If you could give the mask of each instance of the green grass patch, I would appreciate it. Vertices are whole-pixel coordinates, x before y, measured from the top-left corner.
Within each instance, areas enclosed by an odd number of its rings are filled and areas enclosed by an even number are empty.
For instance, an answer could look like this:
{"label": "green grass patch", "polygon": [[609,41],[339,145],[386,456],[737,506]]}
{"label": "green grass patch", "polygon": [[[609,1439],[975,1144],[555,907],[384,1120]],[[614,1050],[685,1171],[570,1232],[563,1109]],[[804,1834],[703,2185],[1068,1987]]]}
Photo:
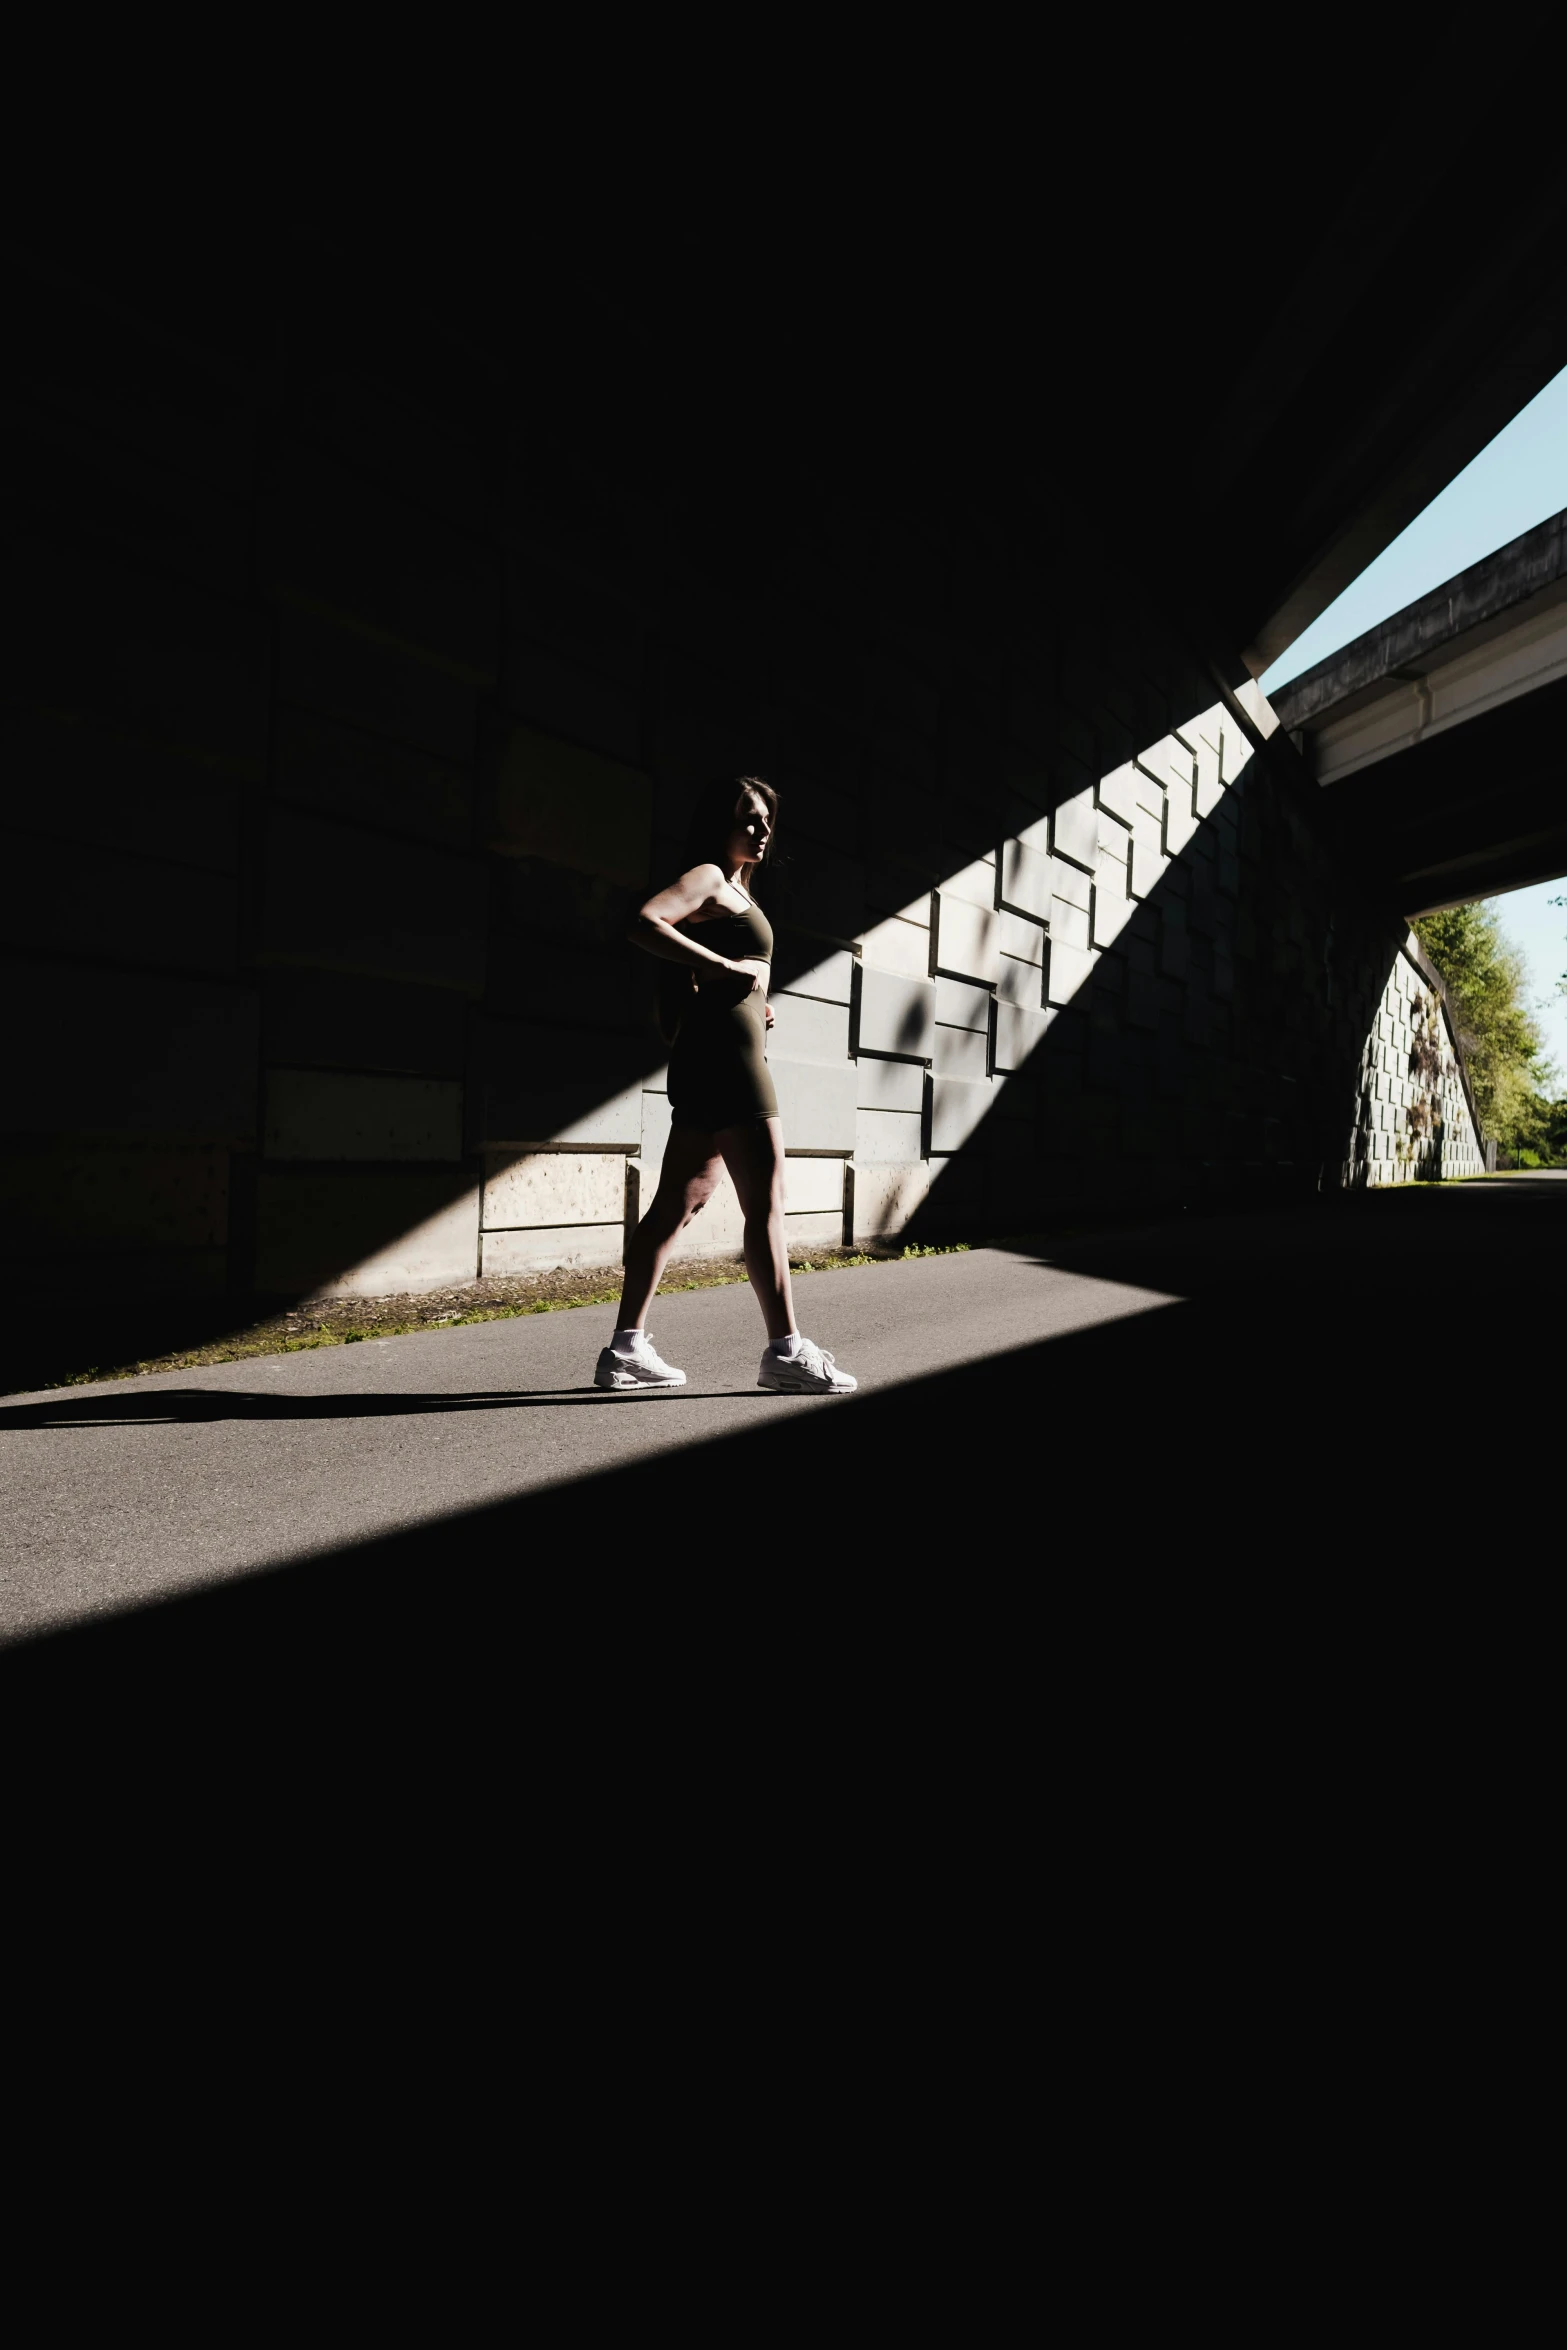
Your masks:
{"label": "green grass patch", "polygon": [[[569,1272],[509,1278],[501,1285],[509,1293],[465,1301],[459,1290],[417,1298],[330,1300],[270,1316],[207,1343],[162,1355],[109,1364],[92,1364],[44,1384],[52,1388],[67,1387],[369,1341],[618,1303],[621,1292],[618,1267],[611,1287],[600,1278],[574,1281]],[[834,1251],[791,1259],[791,1273],[800,1276],[968,1252],[969,1243],[905,1245],[900,1252]],[[660,1284],[659,1296],[747,1283],[749,1277],[742,1264],[727,1259],[695,1261],[688,1272]]]}

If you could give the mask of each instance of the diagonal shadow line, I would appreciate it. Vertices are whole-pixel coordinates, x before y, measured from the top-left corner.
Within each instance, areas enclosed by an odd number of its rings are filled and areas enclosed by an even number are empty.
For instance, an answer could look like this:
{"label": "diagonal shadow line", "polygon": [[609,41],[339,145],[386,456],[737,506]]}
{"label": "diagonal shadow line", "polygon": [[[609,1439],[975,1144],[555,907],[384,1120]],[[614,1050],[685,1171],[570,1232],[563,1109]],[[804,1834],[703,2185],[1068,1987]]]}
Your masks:
{"label": "diagonal shadow line", "polygon": [[[1234,842],[1247,805],[1268,807],[1284,789],[1266,748],[1253,753],[1151,888],[1134,900],[1123,923],[1093,949],[1097,959],[1066,999],[1043,1006],[1051,1024],[1019,1065],[996,1074],[992,1101],[951,1151],[932,1154],[930,1192],[907,1226],[914,1240],[959,1228],[996,1229],[990,1206],[964,1214],[961,1184],[994,1168],[1012,1195],[1030,1196],[1022,1159],[1001,1147],[1010,1088],[1026,1104],[1032,1093],[1072,1143],[1053,1167],[1058,1206],[1090,1207],[1095,1191],[1124,1170],[1156,1216],[1186,1194],[1233,1203],[1238,1188],[1264,1181],[1299,1197],[1314,1189],[1319,1164],[1338,1164],[1354,1125],[1355,1078],[1365,1030],[1353,1022],[1336,1041],[1339,1064],[1288,1092],[1256,1081],[1254,982],[1204,980],[1198,1035],[1185,1027],[1199,1000],[1183,893],[1200,867],[1200,849],[1215,850],[1229,828]],[[1190,1073],[1188,1046],[1199,1063],[1232,1065],[1252,1073],[1230,1105],[1254,1142],[1243,1158],[1226,1145],[1210,1161],[1174,1138]],[[1368,1023],[1398,954],[1402,926],[1372,912],[1352,869],[1323,880],[1324,901],[1381,923],[1384,963],[1368,999]],[[1217,909],[1226,894],[1209,872],[1209,912],[1190,923],[1205,956],[1233,944],[1233,923]],[[1173,905],[1184,940],[1179,981],[1186,996],[1178,1015],[1159,993],[1173,975],[1162,959],[1161,925]],[[1120,1121],[1130,1100],[1141,1107],[1149,1132],[1108,1152],[1093,1142],[1096,1113]],[[1161,1066],[1172,1047],[1181,1071],[1179,1081]],[[1133,955],[1139,949],[1149,960],[1134,972]],[[1149,992],[1134,1013],[1132,990]],[[1096,1034],[1101,1014],[1111,1027]]]}
{"label": "diagonal shadow line", "polygon": [[[235,1420],[298,1422],[385,1418],[494,1410],[558,1409],[699,1401],[750,1401],[759,1405],[810,1404],[839,1399],[762,1389],[754,1384],[706,1389],[690,1385],[611,1392],[576,1386],[551,1390],[345,1393],[299,1396],[217,1388],[185,1388],[127,1392],[120,1386],[110,1393],[0,1406],[0,1437],[12,1432],[212,1423]],[[1181,1300],[1174,1294],[1153,1294],[1115,1310],[1115,1316],[1150,1311]],[[1035,1269],[1050,1273],[1076,1269],[1065,1253],[1036,1261]],[[918,1384],[923,1376],[894,1374],[881,1383],[881,1392]],[[1040,1344],[1056,1344],[1075,1329],[1041,1338]]]}
{"label": "diagonal shadow line", "polygon": [[[1366,1447],[1398,1362],[1417,1420],[1427,1391],[1406,1359],[1407,1331],[1432,1311],[1432,1252],[1413,1230],[1369,1293],[1366,1242],[1384,1223],[1356,1209],[1304,1221],[1287,1294],[1271,1276],[1172,1301],[1179,1311],[1130,1314],[858,1397],[858,1409],[786,1415],[180,1595],[16,1638],[5,1660],[9,1697],[41,1701],[40,1736],[125,1714],[141,1735],[151,1692],[166,1693],[180,1722],[200,1713],[232,1749],[236,1721],[274,1767],[281,1691],[313,1711],[328,1742],[368,1720],[386,1755],[427,1756],[449,1729],[463,1756],[491,1749],[509,1785],[534,1724],[553,1739],[542,1784],[568,1791],[596,1724],[635,1718],[656,1746],[696,1739],[709,1777],[714,1720],[744,1744],[753,1705],[773,1692],[790,1769],[811,1742],[799,1692],[827,1687],[857,1718],[897,1684],[918,1737],[988,1688],[1032,1716],[1070,1691],[1085,1655],[1119,1689],[1130,1656],[1166,1686],[1172,1653],[1197,1638],[1264,1683],[1305,1627],[1347,1607],[1339,1637],[1362,1641],[1380,1589],[1397,1592],[1399,1621],[1432,1605],[1430,1562],[1366,1540]],[[1503,1359],[1529,1360],[1543,1308],[1567,1283],[1567,1255],[1541,1259],[1533,1214],[1494,1225],[1448,1268],[1440,1304]],[[1481,1460],[1551,1410],[1554,1390],[1481,1381],[1465,1396],[1465,1450]],[[1191,1230],[1169,1233],[1170,1275],[1190,1275]],[[1392,1521],[1407,1534],[1407,1490],[1400,1468]],[[1215,1260],[1233,1253],[1229,1219],[1214,1228]]]}
{"label": "diagonal shadow line", "polygon": [[[500,1059],[483,1080],[484,1097],[510,1089],[534,1105],[517,1129],[515,1119],[484,1129],[486,1142],[509,1129],[526,1131],[538,1140],[555,1131],[567,1132],[586,1107],[599,1107],[620,1091],[645,1084],[667,1057],[668,1047],[645,1029],[604,1028],[560,1029],[554,1039],[564,1058],[557,1073],[564,1091],[547,1117],[536,1104],[554,1098],[551,1078],[526,1066],[523,1036],[529,1020],[497,1003],[491,1006],[486,1022]],[[116,1309],[110,1318],[126,1325],[120,1334],[80,1332],[61,1368],[78,1370],[85,1361],[123,1362],[138,1355],[171,1352],[206,1338],[230,1334],[233,1312],[192,1302],[158,1338],[139,1323],[135,1308]],[[808,899],[791,904],[786,876],[779,874],[780,898],[773,910],[779,926],[770,987],[784,995],[816,965],[848,943],[821,932],[795,930],[792,923],[811,910]],[[406,1200],[401,1208],[385,1202],[375,1214],[361,1204],[363,1228],[339,1249],[337,1270],[368,1257],[406,1236]],[[434,1174],[427,1165],[405,1171],[434,1181],[449,1203],[469,1185],[469,1169]],[[940,856],[941,875],[932,870],[930,886],[939,889],[969,861],[970,851],[948,844]],[[983,1152],[984,1143],[973,1138],[932,1171],[934,1197],[955,1164]],[[35,1351],[10,1376],[18,1388],[38,1385],[40,1366]],[[917,1048],[924,1023],[914,1013],[902,1041]],[[305,1293],[297,1282],[287,1289],[288,1302],[296,1304]],[[911,1230],[924,1231],[930,1218],[917,1216]],[[598,1061],[590,1078],[581,1075],[584,1055],[590,1068]],[[529,1008],[529,1019],[539,1018],[540,1006]],[[499,945],[509,933],[496,932],[493,943]],[[861,907],[861,918],[869,924],[871,910]]]}
{"label": "diagonal shadow line", "polygon": [[[611,1029],[561,1030],[556,1040],[566,1057],[565,1091],[546,1118],[535,1101],[553,1100],[548,1080],[534,1071],[524,1081],[522,1032],[528,1023],[495,1006],[488,1024],[501,1060],[485,1079],[486,1092],[511,1089],[534,1105],[521,1126],[538,1138],[557,1129],[567,1133],[586,1106],[600,1106],[620,1091],[645,1084],[667,1057],[668,1047],[648,1033]],[[233,1312],[192,1303],[184,1312],[186,1324],[155,1337],[147,1327],[135,1333],[136,1310],[115,1310],[125,1329],[119,1336],[82,1334],[74,1346],[74,1358],[59,1367],[77,1370],[85,1361],[122,1362],[138,1354],[160,1353],[230,1333]],[[787,888],[775,912],[780,925],[770,986],[783,995],[827,954],[837,951],[824,934],[791,933]],[[368,1257],[406,1236],[405,1201],[401,1207],[385,1202],[375,1214],[362,1206],[359,1212],[369,1219],[352,1242],[339,1251],[343,1265]],[[933,1197],[937,1200],[955,1165],[985,1152],[980,1130],[955,1153],[932,1167]],[[447,1198],[456,1198],[472,1180],[470,1169],[436,1175],[426,1166],[417,1173],[435,1182]],[[17,1365],[10,1378],[17,1387],[34,1387],[53,1365],[40,1366],[35,1352],[29,1361]],[[902,1041],[917,1048],[922,1019],[911,1011],[912,1025]],[[486,1137],[518,1127],[503,1117],[499,1131],[485,1126]],[[1057,1057],[1069,1031],[1064,1024],[1051,1051]],[[928,1215],[916,1218],[911,1230],[923,1232],[931,1220]],[[954,872],[969,860],[953,848]],[[287,1293],[292,1304],[303,1294],[297,1283]],[[585,1080],[581,1072],[584,1055],[593,1074]],[[932,887],[943,888],[946,881],[932,873]],[[1042,1071],[1044,1047],[1035,1058]],[[517,1056],[516,1065],[505,1057],[508,1051]],[[514,1036],[510,1047],[503,1043],[509,1032]]]}
{"label": "diagonal shadow line", "polygon": [[[665,1605],[679,1615],[699,1591],[701,1607],[748,1610],[786,1574],[814,1590],[841,1577],[847,1552],[879,1583],[899,1542],[928,1533],[922,1514],[930,1467],[956,1459],[967,1484],[966,1447],[981,1440],[1036,1460],[1038,1410],[1070,1418],[1106,1372],[1094,1357],[1141,1345],[1125,1331],[1173,1322],[1198,1310],[1174,1299],[1180,1317],[1160,1311],[1127,1315],[857,1397],[855,1407],[790,1413],[771,1425],[730,1432],[329,1551],[253,1570],[234,1580],[18,1640],[8,1662],[128,1639],[141,1644],[240,1643],[229,1659],[248,1676],[275,1642],[291,1662],[344,1645],[366,1655],[382,1641],[476,1644],[474,1664],[486,1673],[492,1643],[557,1634],[562,1624],[625,1606],[609,1637],[616,1642],[651,1608],[666,1639]],[[803,1553],[771,1523],[724,1520],[715,1538],[714,1494],[787,1496]],[[1172,1332],[1154,1350],[1174,1361],[1181,1349]]]}
{"label": "diagonal shadow line", "polygon": [[[279,1274],[251,1296],[120,1298],[96,1288],[79,1302],[57,1305],[48,1325],[0,1333],[0,1393],[26,1391],[97,1364],[108,1369],[230,1338],[256,1317],[303,1304],[328,1269],[323,1263],[307,1278]],[[641,1029],[561,1027],[554,1041],[572,1069],[572,1100],[558,1106],[564,1132],[574,1131],[574,1121],[630,1087],[644,1088],[668,1059],[669,1048],[648,1023]],[[322,1244],[335,1249],[334,1274],[407,1238],[411,1209],[358,1196],[351,1237]],[[771,983],[774,993],[784,993],[846,943],[823,934],[789,930],[790,913],[774,909],[780,926]],[[390,1172],[431,1188],[417,1212],[422,1217],[448,1206],[473,1186],[472,1166],[404,1162]],[[538,1039],[528,1020],[550,1022],[548,1007],[535,1003],[526,1019],[493,1006],[487,1018],[496,1038],[519,1031],[511,1051],[520,1066]],[[367,1170],[349,1161],[311,1169],[313,1176],[353,1197],[353,1179]],[[658,965],[621,943],[618,928],[606,951],[624,955],[651,987]],[[550,1119],[527,1121],[529,1134],[549,1147]],[[473,1147],[490,1147],[487,1130]],[[585,1084],[580,1079],[584,1063],[592,1074]],[[472,1272],[453,1281],[461,1288]]]}
{"label": "diagonal shadow line", "polygon": [[703,1389],[687,1387],[613,1393],[579,1389],[445,1394],[398,1394],[292,1397],[214,1390],[166,1390],[123,1402],[119,1397],[87,1398],[72,1406],[31,1404],[0,1410],[0,1431],[87,1429],[232,1420],[295,1421],[359,1419],[496,1410],[611,1408],[676,1401],[749,1400],[761,1405],[801,1400],[754,1388]]}

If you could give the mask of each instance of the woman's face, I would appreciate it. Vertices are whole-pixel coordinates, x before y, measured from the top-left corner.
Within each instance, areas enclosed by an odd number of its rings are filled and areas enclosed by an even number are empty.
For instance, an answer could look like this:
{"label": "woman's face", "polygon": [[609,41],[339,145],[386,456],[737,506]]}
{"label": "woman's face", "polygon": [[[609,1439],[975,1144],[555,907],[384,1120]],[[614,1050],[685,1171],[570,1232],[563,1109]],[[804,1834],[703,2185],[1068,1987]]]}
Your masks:
{"label": "woman's face", "polygon": [[771,821],[766,804],[755,790],[747,790],[739,805],[735,826],[730,836],[729,855],[738,862],[750,864],[762,861],[770,838]]}

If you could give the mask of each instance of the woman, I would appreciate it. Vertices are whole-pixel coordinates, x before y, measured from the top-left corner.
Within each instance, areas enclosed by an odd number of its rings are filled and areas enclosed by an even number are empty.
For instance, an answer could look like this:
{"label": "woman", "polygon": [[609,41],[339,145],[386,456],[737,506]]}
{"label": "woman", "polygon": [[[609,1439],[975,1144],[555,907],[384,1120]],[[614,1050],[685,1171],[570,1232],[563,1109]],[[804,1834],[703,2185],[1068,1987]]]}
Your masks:
{"label": "woman", "polygon": [[768,1390],[825,1394],[850,1392],[857,1384],[823,1349],[799,1335],[794,1320],[783,1213],[784,1144],[776,1097],[765,1059],[765,1030],[774,1024],[766,993],[773,943],[772,929],[752,898],[750,884],[773,839],[778,795],[755,777],[741,777],[711,787],[698,806],[688,844],[687,868],[676,883],[650,898],[627,933],[633,943],[679,969],[661,976],[659,1018],[672,1047],[668,1068],[672,1123],[657,1193],[627,1252],[619,1327],[599,1358],[594,1380],[601,1389],[683,1385],[685,1374],[660,1360],[645,1332],[645,1316],[675,1239],[712,1194],[727,1164],[743,1211],[745,1264],[769,1334],[757,1384]]}

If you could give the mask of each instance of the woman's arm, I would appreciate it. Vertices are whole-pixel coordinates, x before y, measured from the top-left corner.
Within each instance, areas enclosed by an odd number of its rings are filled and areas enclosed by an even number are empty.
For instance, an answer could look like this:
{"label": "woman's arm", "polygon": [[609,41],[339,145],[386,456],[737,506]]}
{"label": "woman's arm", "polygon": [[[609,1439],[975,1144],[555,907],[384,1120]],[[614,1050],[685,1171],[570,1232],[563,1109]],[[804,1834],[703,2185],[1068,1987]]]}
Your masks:
{"label": "woman's arm", "polygon": [[670,887],[648,899],[627,929],[627,937],[633,944],[655,956],[699,970],[705,968],[752,976],[753,965],[730,960],[680,935],[673,925],[698,913],[712,898],[724,879],[718,866],[709,864],[692,868]]}

